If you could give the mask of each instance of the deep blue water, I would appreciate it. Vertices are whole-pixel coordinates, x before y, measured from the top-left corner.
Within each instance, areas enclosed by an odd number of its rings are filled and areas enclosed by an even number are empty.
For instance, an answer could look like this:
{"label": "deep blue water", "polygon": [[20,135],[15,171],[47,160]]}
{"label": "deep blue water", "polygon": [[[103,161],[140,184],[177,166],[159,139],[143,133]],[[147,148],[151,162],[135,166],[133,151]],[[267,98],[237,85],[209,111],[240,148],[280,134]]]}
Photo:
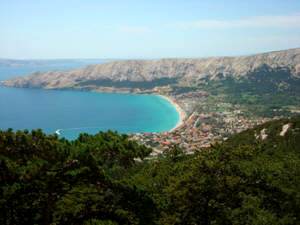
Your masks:
{"label": "deep blue water", "polygon": [[154,132],[167,131],[175,126],[179,118],[177,111],[169,102],[159,96],[153,95],[112,94],[89,92],[50,90],[12,88],[0,87],[0,129],[6,129],[11,128],[16,129],[30,129],[41,128],[47,133],[59,132],[61,136],[71,139],[77,138],[78,134],[84,132],[92,134],[110,129],[123,133],[142,132]]}

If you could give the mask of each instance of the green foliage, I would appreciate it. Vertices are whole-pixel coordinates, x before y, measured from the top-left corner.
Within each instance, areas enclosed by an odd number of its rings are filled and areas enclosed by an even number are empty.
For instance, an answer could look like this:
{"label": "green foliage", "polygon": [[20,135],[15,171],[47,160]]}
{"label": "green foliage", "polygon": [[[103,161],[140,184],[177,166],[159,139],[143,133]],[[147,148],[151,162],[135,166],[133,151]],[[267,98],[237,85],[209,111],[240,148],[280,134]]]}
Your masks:
{"label": "green foliage", "polygon": [[[294,119],[271,122],[234,136],[224,143],[201,151],[191,156],[187,156],[174,160],[174,156],[167,156],[148,164],[132,177],[134,183],[150,192],[160,211],[159,224],[262,224],[299,224],[300,206],[300,117]],[[255,138],[255,134],[266,128],[269,137],[265,140],[259,140]],[[283,125],[288,123],[292,125],[284,137],[279,135]]]}
{"label": "green foliage", "polygon": [[289,116],[294,115],[287,110],[291,106],[300,106],[300,80],[292,76],[290,70],[286,68],[272,68],[266,65],[264,65],[251,72],[244,78],[234,78],[230,77],[222,78],[217,81],[208,81],[204,84],[199,84],[198,88],[205,90],[213,96],[217,96],[216,100],[227,102],[235,105],[239,105],[246,107],[246,111],[254,115],[269,117],[280,116]]}
{"label": "green foliage", "polygon": [[[120,135],[111,131],[94,135],[82,134],[77,140],[70,142],[53,135],[45,135],[40,130],[29,132],[0,131],[0,224],[89,224],[93,225],[136,224],[194,224],[205,225],[212,224],[233,225],[264,224],[287,225],[300,224],[300,117],[295,118],[273,121],[233,136],[223,143],[215,145],[209,149],[200,150],[192,155],[187,155],[177,147],[153,159],[146,159],[151,150],[132,141],[125,135]],[[264,128],[268,136],[264,141],[256,137]],[[289,124],[289,129],[283,137],[279,135],[284,124]]]}
{"label": "green foliage", "polygon": [[[112,224],[143,224],[142,219],[148,218],[151,225],[151,217],[155,215],[152,200],[142,191],[134,187],[123,184],[116,178],[121,172],[135,164],[134,158],[143,158],[149,154],[150,150],[131,141],[125,135],[121,136],[114,132],[100,133],[94,136],[83,134],[75,142],[68,142],[53,135],[47,136],[39,130],[28,133],[19,131],[15,133],[10,130],[0,133],[0,208],[0,224],[81,224],[85,223]],[[98,223],[97,220],[109,222]],[[151,208],[143,207],[144,204]]]}

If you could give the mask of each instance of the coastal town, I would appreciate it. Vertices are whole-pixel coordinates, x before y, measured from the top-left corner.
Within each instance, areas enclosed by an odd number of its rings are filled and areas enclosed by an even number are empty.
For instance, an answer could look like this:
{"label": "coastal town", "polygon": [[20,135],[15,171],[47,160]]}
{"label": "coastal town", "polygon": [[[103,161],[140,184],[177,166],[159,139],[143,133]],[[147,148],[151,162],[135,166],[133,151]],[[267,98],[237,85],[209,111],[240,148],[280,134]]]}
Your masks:
{"label": "coastal town", "polygon": [[[226,140],[231,134],[238,133],[270,120],[270,118],[262,117],[249,117],[237,106],[231,106],[228,110],[212,111],[209,107],[209,110],[203,110],[203,105],[208,104],[207,98],[210,96],[206,93],[202,91],[201,92],[191,93],[167,97],[163,95],[165,99],[171,102],[177,110],[180,116],[180,120],[175,128],[169,131],[159,133],[155,132],[139,133],[133,134],[131,138],[145,145],[154,149],[153,156],[176,146],[180,147],[187,153],[192,153],[200,149],[206,148],[217,142]],[[219,103],[213,106],[224,108],[224,103]]]}
{"label": "coastal town", "polygon": [[[206,148],[217,142],[221,142],[238,133],[270,120],[299,115],[300,107],[299,87],[300,83],[300,48],[245,56],[229,57],[215,57],[188,59],[173,58],[153,60],[118,60],[101,64],[97,64],[74,70],[66,71],[55,71],[37,72],[25,77],[17,77],[0,82],[4,87],[55,89],[89,91],[107,93],[151,94],[158,95],[171,103],[176,109],[180,117],[178,123],[173,127],[168,127],[163,131],[155,129],[149,132],[131,134],[130,138],[152,148],[156,154],[177,146],[189,153]],[[56,135],[61,135],[61,130],[55,130]]]}

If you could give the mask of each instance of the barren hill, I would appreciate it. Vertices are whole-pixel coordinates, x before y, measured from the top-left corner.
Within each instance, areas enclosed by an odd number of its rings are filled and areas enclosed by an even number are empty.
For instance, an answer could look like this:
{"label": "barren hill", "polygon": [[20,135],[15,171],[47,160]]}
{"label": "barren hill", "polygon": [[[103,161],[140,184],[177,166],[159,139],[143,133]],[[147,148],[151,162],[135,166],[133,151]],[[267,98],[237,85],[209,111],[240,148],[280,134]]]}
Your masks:
{"label": "barren hill", "polygon": [[5,86],[22,87],[34,87],[51,89],[70,88],[104,87],[125,88],[139,88],[146,89],[158,86],[169,85],[181,83],[190,84],[203,80],[214,80],[221,79],[225,77],[232,77],[237,79],[250,76],[252,72],[261,69],[268,70],[285,69],[290,71],[291,77],[300,78],[300,48],[287,50],[239,57],[216,57],[193,59],[170,59],[148,60],[138,60],[118,61],[88,66],[82,69],[73,70],[64,72],[57,72],[35,73],[25,77],[22,77],[2,82]]}

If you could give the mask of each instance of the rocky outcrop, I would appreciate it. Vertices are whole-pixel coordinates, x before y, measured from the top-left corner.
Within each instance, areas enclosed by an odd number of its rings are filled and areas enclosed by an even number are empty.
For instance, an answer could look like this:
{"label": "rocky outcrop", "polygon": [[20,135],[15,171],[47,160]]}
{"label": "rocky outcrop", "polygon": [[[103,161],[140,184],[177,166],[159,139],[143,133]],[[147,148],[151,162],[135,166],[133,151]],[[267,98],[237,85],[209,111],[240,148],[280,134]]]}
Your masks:
{"label": "rocky outcrop", "polygon": [[120,88],[124,86],[139,88],[151,87],[145,84],[153,83],[156,86],[170,84],[177,82],[191,83],[205,79],[212,80],[219,79],[223,77],[232,77],[237,78],[246,77],[254,71],[262,67],[266,69],[286,68],[291,71],[291,77],[300,78],[300,48],[294,49],[247,56],[235,57],[217,57],[194,59],[172,59],[150,60],[139,60],[117,61],[104,64],[93,65],[80,69],[63,72],[57,72],[35,73],[29,76],[17,78],[3,82],[5,86],[22,87],[57,88],[84,88],[88,86],[101,87],[111,87],[115,86]]}

